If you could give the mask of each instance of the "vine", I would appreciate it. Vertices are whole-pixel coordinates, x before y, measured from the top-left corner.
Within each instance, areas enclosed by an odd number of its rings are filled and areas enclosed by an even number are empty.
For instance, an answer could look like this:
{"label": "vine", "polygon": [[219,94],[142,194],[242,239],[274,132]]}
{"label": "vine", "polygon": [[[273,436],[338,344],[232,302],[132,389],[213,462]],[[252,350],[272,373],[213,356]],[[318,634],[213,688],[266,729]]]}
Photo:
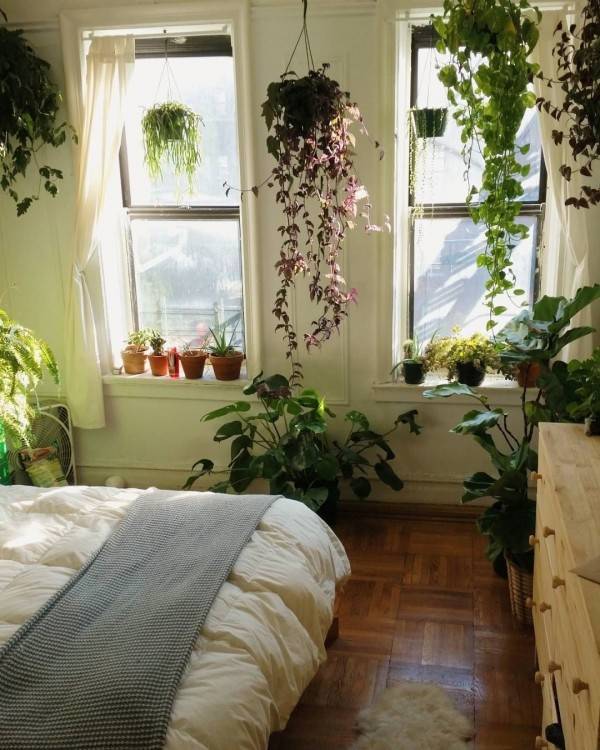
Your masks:
{"label": "vine", "polygon": [[[477,264],[487,271],[485,300],[490,312],[486,328],[493,329],[496,324],[495,318],[506,311],[506,307],[497,303],[497,298],[505,294],[522,296],[524,291],[516,287],[516,278],[512,268],[512,252],[517,242],[529,236],[527,226],[517,222],[521,207],[519,198],[523,193],[521,179],[529,173],[529,165],[520,163],[519,156],[527,153],[530,145],[516,146],[517,134],[526,110],[535,105],[535,96],[528,88],[539,67],[527,60],[539,37],[538,24],[542,14],[526,0],[444,0],[444,15],[434,18],[433,24],[439,36],[437,47],[441,53],[449,53],[452,60],[439,71],[439,78],[447,89],[449,102],[454,106],[453,115],[461,130],[468,191],[467,200],[472,218],[485,226],[486,249],[478,256]],[[484,162],[480,187],[470,186],[469,169],[474,147],[480,152]]]}

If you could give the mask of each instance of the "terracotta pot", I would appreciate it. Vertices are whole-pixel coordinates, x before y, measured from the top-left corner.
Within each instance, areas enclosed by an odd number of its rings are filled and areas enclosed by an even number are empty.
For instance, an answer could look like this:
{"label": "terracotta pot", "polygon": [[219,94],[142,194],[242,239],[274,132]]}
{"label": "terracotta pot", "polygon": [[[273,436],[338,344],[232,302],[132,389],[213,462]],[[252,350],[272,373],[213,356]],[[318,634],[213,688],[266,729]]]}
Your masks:
{"label": "terracotta pot", "polygon": [[146,369],[146,364],[147,356],[145,351],[138,351],[133,347],[127,347],[121,352],[125,373],[135,375],[144,373]]}
{"label": "terracotta pot", "polygon": [[478,368],[471,362],[458,362],[457,365],[458,382],[473,387],[480,386],[485,377],[485,371]]}
{"label": "terracotta pot", "polygon": [[541,365],[537,362],[525,362],[518,365],[517,372],[517,379],[518,385],[522,388],[528,387],[526,388],[534,387],[541,372]]}
{"label": "terracotta pot", "polygon": [[206,352],[198,352],[194,354],[187,354],[185,353],[180,356],[180,362],[184,372],[186,379],[200,379],[203,375],[205,363],[208,356]]}
{"label": "terracotta pot", "polygon": [[216,379],[226,381],[239,379],[242,363],[244,358],[244,354],[240,352],[236,352],[229,356],[222,357],[210,355],[210,360],[214,373]]}
{"label": "terracotta pot", "polygon": [[152,374],[152,375],[157,376],[166,376],[168,373],[168,359],[166,354],[156,355],[151,353],[148,357]]}

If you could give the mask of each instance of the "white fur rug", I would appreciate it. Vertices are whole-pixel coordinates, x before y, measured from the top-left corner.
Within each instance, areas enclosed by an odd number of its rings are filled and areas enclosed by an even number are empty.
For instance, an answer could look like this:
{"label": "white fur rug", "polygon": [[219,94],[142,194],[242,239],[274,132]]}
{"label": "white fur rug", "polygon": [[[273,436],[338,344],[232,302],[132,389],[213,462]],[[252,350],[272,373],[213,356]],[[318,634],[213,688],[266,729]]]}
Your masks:
{"label": "white fur rug", "polygon": [[361,736],[350,750],[470,750],[472,746],[469,741],[475,732],[467,718],[457,711],[448,695],[437,685],[408,682],[385,690],[379,695],[374,704],[361,712],[358,717],[357,726]]}

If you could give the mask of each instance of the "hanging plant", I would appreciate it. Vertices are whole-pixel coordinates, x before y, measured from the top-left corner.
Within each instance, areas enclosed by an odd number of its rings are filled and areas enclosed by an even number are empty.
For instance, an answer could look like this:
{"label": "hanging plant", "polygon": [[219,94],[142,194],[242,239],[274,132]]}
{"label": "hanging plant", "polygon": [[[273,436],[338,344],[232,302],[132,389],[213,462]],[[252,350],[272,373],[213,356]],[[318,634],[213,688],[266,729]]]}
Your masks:
{"label": "hanging plant", "polygon": [[450,55],[451,61],[439,71],[439,78],[447,89],[449,101],[454,109],[453,115],[462,132],[463,154],[468,173],[474,147],[481,153],[484,164],[480,187],[469,186],[467,200],[473,220],[485,226],[486,245],[476,262],[488,272],[485,300],[490,312],[487,329],[492,329],[496,324],[495,317],[505,312],[506,308],[496,303],[496,298],[507,293],[519,296],[525,293],[516,287],[516,280],[512,267],[512,252],[517,242],[528,237],[528,228],[517,221],[521,206],[519,199],[523,192],[521,181],[529,172],[529,165],[520,163],[519,157],[529,151],[529,145],[517,146],[517,135],[526,110],[535,105],[535,97],[528,86],[539,68],[527,59],[540,37],[537,27],[542,14],[525,0],[445,0],[443,15],[434,19],[434,26],[440,38],[437,45],[439,51]]}
{"label": "hanging plant", "polygon": [[[15,201],[18,215],[24,214],[35,200],[39,199],[42,188],[53,197],[58,193],[58,181],[63,178],[62,170],[38,162],[38,154],[44,146],[58,147],[64,143],[70,130],[75,141],[75,134],[66,122],[56,123],[61,103],[61,96],[58,88],[49,76],[50,66],[46,61],[39,58],[23,36],[23,30],[11,30],[0,26],[0,187]],[[32,194],[24,196],[18,192],[15,186],[19,179],[27,175],[32,161],[38,175],[38,185]],[[7,20],[5,13],[0,10],[2,17]]]}
{"label": "hanging plant", "polygon": [[[589,0],[582,10],[580,25],[572,24],[566,32],[561,21],[555,29],[556,42],[553,51],[557,66],[557,79],[545,78],[542,72],[537,75],[550,87],[558,85],[564,94],[561,107],[557,107],[543,97],[539,97],[536,103],[539,110],[543,110],[559,123],[564,122],[567,126],[551,130],[555,145],[560,145],[566,138],[576,167],[562,164],[559,169],[560,174],[568,182],[576,172],[583,178],[592,178],[593,163],[600,159],[600,37],[600,0]],[[578,195],[567,198],[564,205],[586,208],[600,203],[600,184],[597,179],[595,184],[582,184]]]}
{"label": "hanging plant", "polygon": [[438,138],[443,136],[446,131],[448,108],[411,108],[411,123],[416,138]]}
{"label": "hanging plant", "polygon": [[[292,384],[301,378],[301,364],[297,361],[298,337],[289,309],[289,296],[298,276],[309,276],[309,299],[319,308],[309,331],[304,333],[303,340],[308,349],[319,346],[338,330],[348,314],[348,306],[357,299],[357,289],[346,289],[341,264],[341,257],[347,232],[353,228],[358,216],[364,220],[367,230],[376,231],[382,229],[371,222],[367,191],[356,174],[354,167],[356,131],[368,136],[360,111],[351,98],[329,74],[329,64],[315,68],[306,25],[307,0],[303,0],[304,11],[303,26],[286,69],[279,80],[269,84],[262,112],[268,130],[267,149],[277,162],[268,178],[262,184],[275,189],[275,200],[282,208],[283,222],[278,228],[283,242],[276,267],[280,282],[275,298],[273,312],[277,320],[276,330],[282,331],[292,368]],[[305,45],[308,73],[301,77],[288,68],[302,39]],[[257,196],[260,185],[250,189]],[[232,189],[226,182],[227,193]]]}
{"label": "hanging plant", "polygon": [[186,105],[172,101],[168,101],[154,106],[147,110],[142,120],[142,125],[145,160],[149,175],[154,180],[162,179],[162,168],[167,163],[176,175],[186,176],[189,192],[194,192],[193,179],[197,168],[201,161],[200,140],[200,126],[201,118]]}

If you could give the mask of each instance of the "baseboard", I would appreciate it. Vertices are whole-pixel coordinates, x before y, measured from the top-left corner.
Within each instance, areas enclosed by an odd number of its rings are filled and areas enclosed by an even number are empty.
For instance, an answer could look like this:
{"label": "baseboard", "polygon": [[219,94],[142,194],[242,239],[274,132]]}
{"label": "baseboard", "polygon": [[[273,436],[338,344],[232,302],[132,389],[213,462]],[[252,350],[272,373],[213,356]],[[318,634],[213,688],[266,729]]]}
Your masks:
{"label": "baseboard", "polygon": [[448,520],[472,523],[481,515],[482,507],[457,504],[453,505],[447,504],[420,502],[418,503],[406,502],[360,501],[340,501],[339,511],[342,516],[357,516],[403,518],[425,518],[429,520]]}

